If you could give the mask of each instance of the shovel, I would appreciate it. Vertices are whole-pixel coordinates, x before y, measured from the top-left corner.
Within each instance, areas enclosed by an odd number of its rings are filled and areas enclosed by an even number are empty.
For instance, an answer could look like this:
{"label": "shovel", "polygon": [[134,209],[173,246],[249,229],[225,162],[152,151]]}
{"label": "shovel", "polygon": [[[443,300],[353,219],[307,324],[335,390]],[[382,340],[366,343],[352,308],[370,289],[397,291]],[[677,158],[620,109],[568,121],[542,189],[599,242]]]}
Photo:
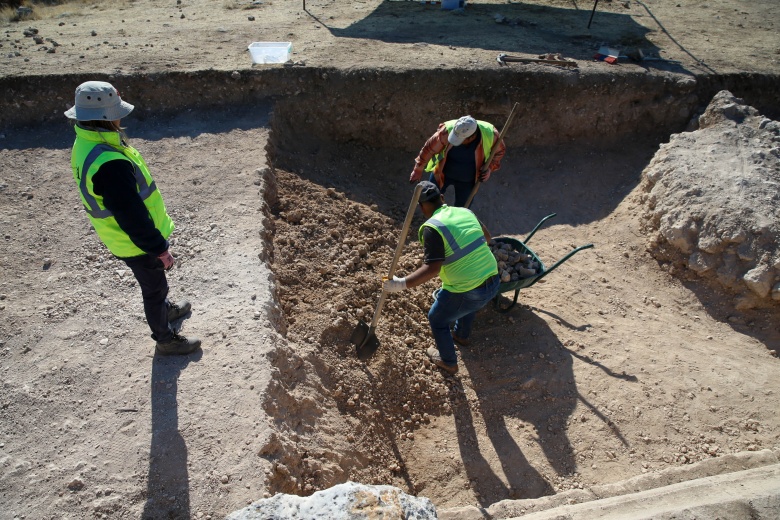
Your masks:
{"label": "shovel", "polygon": [[[357,327],[353,331],[350,341],[356,346],[357,357],[362,360],[367,360],[374,354],[380,345],[378,338],[375,335],[375,329],[385,301],[387,293],[383,289],[370,325],[360,320]],[[415,189],[404,223],[394,257],[392,261],[387,279],[392,279],[398,262],[402,253],[409,228],[416,209],[422,188],[422,186],[418,184]]]}
{"label": "shovel", "polygon": [[[516,101],[511,111],[505,124],[499,134],[498,138],[493,144],[491,153],[484,164],[486,165],[490,165],[497,151],[499,145],[504,138],[507,130],[509,127],[514,117],[515,110],[519,104]],[[481,182],[478,178],[465,204],[464,208],[469,208],[473,200],[479,189]]]}

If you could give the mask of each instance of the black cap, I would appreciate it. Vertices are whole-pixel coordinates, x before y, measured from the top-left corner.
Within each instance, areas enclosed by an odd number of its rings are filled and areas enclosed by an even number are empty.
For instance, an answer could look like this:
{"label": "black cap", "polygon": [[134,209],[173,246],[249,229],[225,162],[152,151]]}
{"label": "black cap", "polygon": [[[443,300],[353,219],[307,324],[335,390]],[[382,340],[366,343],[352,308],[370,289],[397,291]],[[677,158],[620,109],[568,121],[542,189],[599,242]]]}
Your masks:
{"label": "black cap", "polygon": [[442,195],[438,187],[433,183],[429,181],[422,181],[418,184],[423,187],[422,188],[419,199],[419,202],[426,202],[437,199]]}

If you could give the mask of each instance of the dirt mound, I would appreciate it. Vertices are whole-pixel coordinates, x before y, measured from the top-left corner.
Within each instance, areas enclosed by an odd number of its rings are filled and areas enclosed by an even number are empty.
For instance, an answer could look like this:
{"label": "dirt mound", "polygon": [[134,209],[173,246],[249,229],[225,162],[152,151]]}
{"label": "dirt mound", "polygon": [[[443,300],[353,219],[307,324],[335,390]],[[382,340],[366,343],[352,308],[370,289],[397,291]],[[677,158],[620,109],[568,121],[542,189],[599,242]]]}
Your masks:
{"label": "dirt mound", "polygon": [[643,173],[642,197],[646,210],[646,225],[651,234],[648,248],[658,260],[673,263],[691,273],[712,282],[739,297],[737,307],[742,309],[775,304],[780,300],[780,210],[778,206],[780,179],[780,124],[765,117],[726,90],[716,95],[704,113],[694,123],[698,130],[674,135],[659,151]]}
{"label": "dirt mound", "polygon": [[[306,494],[343,482],[346,473],[363,482],[379,483],[392,481],[404,472],[395,443],[414,439],[414,431],[433,417],[451,411],[447,397],[452,381],[444,378],[428,361],[424,350],[432,344],[426,316],[435,284],[431,281],[404,298],[389,297],[375,333],[382,344],[369,368],[356,358],[350,336],[359,319],[370,322],[398,240],[399,223],[378,213],[377,208],[347,200],[342,193],[304,180],[292,174],[277,169],[279,199],[268,201],[274,209],[273,269],[278,283],[278,298],[286,319],[287,338],[305,348],[300,355],[290,349],[277,350],[272,363],[279,372],[269,390],[266,409],[272,417],[285,417],[286,429],[292,429],[298,442],[285,444],[277,436],[262,452],[275,463],[269,487],[277,491]],[[337,445],[325,449],[315,444],[323,429],[313,423],[320,416],[335,425],[332,432],[341,431],[345,435],[336,438]],[[421,257],[421,246],[411,240],[398,263],[408,271],[415,268]]]}

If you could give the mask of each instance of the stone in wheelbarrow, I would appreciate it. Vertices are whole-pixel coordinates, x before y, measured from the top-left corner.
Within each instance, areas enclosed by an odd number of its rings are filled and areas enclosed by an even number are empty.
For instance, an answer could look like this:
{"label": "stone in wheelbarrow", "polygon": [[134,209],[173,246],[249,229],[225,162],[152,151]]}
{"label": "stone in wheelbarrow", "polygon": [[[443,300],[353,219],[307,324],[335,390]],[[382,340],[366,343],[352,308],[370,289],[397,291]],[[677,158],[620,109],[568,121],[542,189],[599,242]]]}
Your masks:
{"label": "stone in wheelbarrow", "polygon": [[516,250],[511,243],[495,241],[491,241],[489,245],[492,252],[497,261],[501,280],[502,283],[507,283],[534,276],[540,272],[540,264],[530,255]]}

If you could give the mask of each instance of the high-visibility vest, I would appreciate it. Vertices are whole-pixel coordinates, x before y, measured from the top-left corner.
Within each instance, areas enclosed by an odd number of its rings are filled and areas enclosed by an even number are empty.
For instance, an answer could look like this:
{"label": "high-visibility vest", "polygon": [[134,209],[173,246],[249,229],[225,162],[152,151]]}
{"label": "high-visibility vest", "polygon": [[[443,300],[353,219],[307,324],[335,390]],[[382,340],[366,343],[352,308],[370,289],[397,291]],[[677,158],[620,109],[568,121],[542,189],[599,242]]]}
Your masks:
{"label": "high-visibility vest", "polygon": [[129,161],[133,166],[138,195],[143,201],[155,226],[166,240],[174,230],[174,223],[167,213],[164,202],[144,160],[138,151],[131,147],[122,145],[119,132],[86,130],[77,124],[74,128],[77,136],[72,149],[71,163],[74,178],[78,185],[83,205],[96,232],[101,240],[114,255],[121,258],[127,258],[148,254],[134,244],[128,235],[121,229],[113,215],[104,205],[102,197],[94,192],[93,177],[103,163],[117,159]]}
{"label": "high-visibility vest", "polygon": [[[444,181],[443,176],[443,170],[446,160],[446,156],[452,146],[448,144],[441,152],[433,156],[429,161],[425,169],[426,172],[433,172],[438,184],[441,187]],[[483,161],[489,157],[494,141],[494,129],[493,125],[485,121],[477,120],[477,124],[481,134],[481,144],[483,155]],[[457,120],[451,120],[444,123],[445,128],[448,134],[451,133]],[[482,165],[477,164],[477,169],[475,172],[475,183],[479,168]]]}
{"label": "high-visibility vest", "polygon": [[433,214],[419,229],[418,238],[422,244],[424,228],[429,227],[437,231],[443,239],[445,250],[445,259],[439,274],[444,289],[451,292],[459,293],[466,292],[479,286],[488,278],[498,273],[497,262],[487,244],[481,225],[473,212],[465,208],[451,207],[445,204],[436,210]]}

